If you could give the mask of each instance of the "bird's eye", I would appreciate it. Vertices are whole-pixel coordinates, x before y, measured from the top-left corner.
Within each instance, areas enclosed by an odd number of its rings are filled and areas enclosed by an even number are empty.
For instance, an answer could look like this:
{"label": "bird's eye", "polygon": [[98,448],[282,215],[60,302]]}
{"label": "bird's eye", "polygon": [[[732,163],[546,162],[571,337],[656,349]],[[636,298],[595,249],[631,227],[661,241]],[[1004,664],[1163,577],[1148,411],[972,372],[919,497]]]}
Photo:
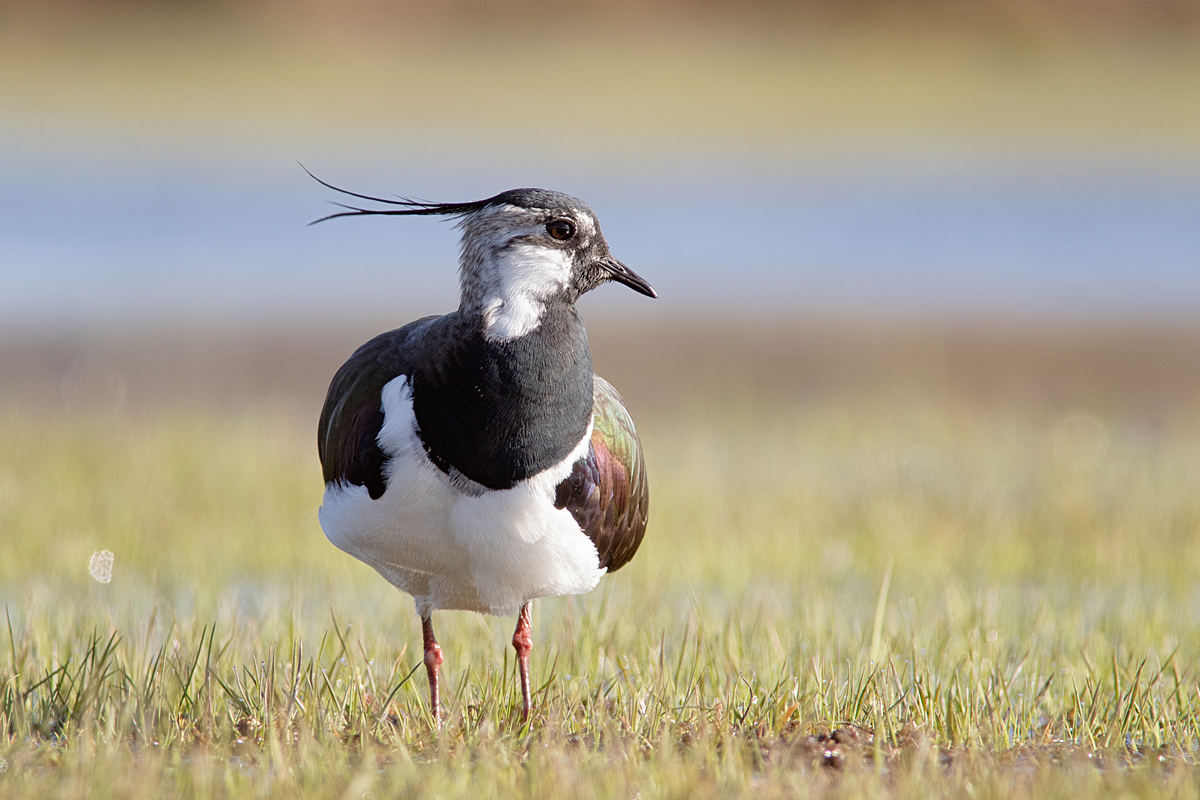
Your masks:
{"label": "bird's eye", "polygon": [[560,241],[569,239],[575,234],[575,226],[571,221],[564,219],[556,219],[546,224],[546,229],[550,236],[555,239]]}

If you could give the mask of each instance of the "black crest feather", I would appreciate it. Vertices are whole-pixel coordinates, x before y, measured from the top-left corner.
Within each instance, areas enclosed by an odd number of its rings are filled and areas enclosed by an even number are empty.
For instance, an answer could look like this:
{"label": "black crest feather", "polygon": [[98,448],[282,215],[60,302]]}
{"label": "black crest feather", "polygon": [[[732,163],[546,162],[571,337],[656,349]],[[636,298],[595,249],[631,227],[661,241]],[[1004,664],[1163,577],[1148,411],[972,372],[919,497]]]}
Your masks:
{"label": "black crest feather", "polygon": [[531,188],[509,190],[482,200],[457,203],[435,203],[399,196],[395,198],[382,198],[361,194],[344,189],[319,178],[301,164],[302,169],[311,177],[323,186],[344,195],[371,202],[398,207],[381,209],[363,208],[334,201],[330,203],[346,210],[327,215],[308,224],[313,225],[330,219],[351,216],[380,215],[428,215],[461,216],[477,212],[492,205],[509,204],[526,208],[557,209],[584,209],[591,213],[589,208],[579,200],[557,192]]}
{"label": "black crest feather", "polygon": [[379,215],[438,215],[459,216],[477,211],[498,201],[498,196],[484,200],[464,203],[435,203],[400,197],[394,199],[382,198],[356,193],[331,184],[318,177],[301,164],[302,169],[320,184],[339,193],[371,202],[401,207],[400,208],[380,209],[363,208],[332,201],[335,205],[347,210],[327,215],[308,224],[312,225],[334,218],[350,216]]}

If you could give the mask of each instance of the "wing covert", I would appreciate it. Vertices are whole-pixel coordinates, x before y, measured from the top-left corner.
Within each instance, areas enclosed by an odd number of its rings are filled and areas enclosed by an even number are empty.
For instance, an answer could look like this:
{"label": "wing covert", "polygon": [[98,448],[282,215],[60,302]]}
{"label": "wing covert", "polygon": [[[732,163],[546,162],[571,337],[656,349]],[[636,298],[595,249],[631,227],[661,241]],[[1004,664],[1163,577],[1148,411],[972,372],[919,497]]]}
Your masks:
{"label": "wing covert", "polygon": [[631,417],[619,393],[599,376],[594,376],[594,409],[592,441],[587,456],[575,463],[571,473],[556,489],[555,507],[568,509],[583,531],[594,543],[599,554],[600,566],[614,572],[631,559],[642,541],[648,521],[648,483],[641,446]]}

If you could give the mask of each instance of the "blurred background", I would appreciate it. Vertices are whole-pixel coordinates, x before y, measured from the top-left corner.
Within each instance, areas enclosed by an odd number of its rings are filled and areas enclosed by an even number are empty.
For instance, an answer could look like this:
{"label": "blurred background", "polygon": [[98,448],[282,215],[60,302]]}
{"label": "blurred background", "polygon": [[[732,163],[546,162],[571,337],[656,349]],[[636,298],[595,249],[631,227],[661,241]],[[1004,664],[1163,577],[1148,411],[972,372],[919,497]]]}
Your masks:
{"label": "blurred background", "polygon": [[[687,631],[687,616],[777,620],[785,643],[836,630],[861,651],[889,573],[900,619],[974,620],[1001,637],[1027,635],[1042,607],[1084,609],[1062,619],[1122,619],[1166,654],[1200,619],[1200,172],[1200,3],[1192,0],[654,0],[385,2],[381,0],[0,0],[0,544],[0,601],[71,636],[96,624],[140,631],[160,606],[185,629],[220,619],[222,632],[276,618],[267,638],[286,642],[295,623],[317,642],[333,610],[399,647],[416,636],[416,616],[365,566],[336,552],[320,533],[315,425],[331,375],[371,335],[456,306],[456,231],[440,219],[339,219],[309,227],[340,198],[304,173],[364,194],[462,202],[524,185],[559,189],[591,203],[617,256],[658,288],[658,301],[609,285],[581,300],[597,370],[623,392],[641,431],[656,500],[644,551],[587,608],[656,608],[651,630]],[[471,645],[473,635],[502,641],[512,622],[447,614],[446,641],[499,662],[503,649]],[[89,578],[90,558],[116,555],[107,588]],[[546,614],[571,614],[575,601],[546,601]]]}
{"label": "blurred background", "polygon": [[443,201],[477,199],[517,186],[549,186],[584,198],[596,209],[616,254],[658,288],[658,302],[609,286],[582,301],[600,367],[637,402],[669,409],[681,402],[768,392],[785,397],[901,384],[1059,407],[1196,408],[1200,382],[1200,4],[1192,0],[839,0],[482,2],[210,0],[0,0],[0,395],[10,407],[58,409],[82,402],[122,406],[167,397],[210,405],[273,396],[315,415],[329,374],[368,335],[456,305],[456,234],[440,220],[342,219],[307,228],[337,198],[302,171],[359,192]]}
{"label": "blurred background", "polygon": [[[687,350],[730,349],[735,369],[766,335],[772,357],[849,364],[852,354],[895,365],[880,349],[898,342],[946,365],[968,328],[1019,360],[1076,350],[1098,326],[1123,350],[1161,351],[1164,337],[1185,348],[1200,302],[1200,4],[1191,0],[751,1],[454,2],[145,0],[3,0],[0,9],[0,313],[6,395],[33,381],[60,388],[68,373],[108,359],[127,386],[139,380],[129,355],[132,341],[166,346],[169,363],[187,352],[209,373],[254,351],[266,362],[327,344],[325,370],[367,333],[456,305],[455,234],[437,220],[341,220],[309,228],[333,196],[300,169],[356,191],[437,200],[477,199],[516,186],[548,186],[583,197],[597,209],[616,254],[654,283],[663,298],[655,304],[611,287],[584,300],[586,318],[644,348],[676,348],[645,359],[658,375]],[[803,343],[823,339],[842,343],[841,353]],[[1065,346],[1046,329],[1077,331]]]}

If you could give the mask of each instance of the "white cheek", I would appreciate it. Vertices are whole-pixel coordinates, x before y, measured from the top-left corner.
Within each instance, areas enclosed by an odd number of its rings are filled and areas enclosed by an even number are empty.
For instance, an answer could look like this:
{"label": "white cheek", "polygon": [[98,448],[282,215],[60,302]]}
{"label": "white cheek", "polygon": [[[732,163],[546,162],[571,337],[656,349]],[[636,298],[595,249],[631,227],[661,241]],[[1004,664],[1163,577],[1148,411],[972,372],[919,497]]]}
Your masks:
{"label": "white cheek", "polygon": [[500,274],[502,283],[508,283],[515,291],[545,296],[567,287],[572,271],[572,260],[567,250],[529,244],[521,244],[504,252],[500,259]]}
{"label": "white cheek", "polygon": [[565,289],[569,284],[572,266],[569,254],[562,250],[533,245],[521,244],[501,251],[496,261],[496,284],[484,299],[485,337],[491,340],[507,340],[525,335],[536,329],[540,322],[544,307],[544,299]]}

